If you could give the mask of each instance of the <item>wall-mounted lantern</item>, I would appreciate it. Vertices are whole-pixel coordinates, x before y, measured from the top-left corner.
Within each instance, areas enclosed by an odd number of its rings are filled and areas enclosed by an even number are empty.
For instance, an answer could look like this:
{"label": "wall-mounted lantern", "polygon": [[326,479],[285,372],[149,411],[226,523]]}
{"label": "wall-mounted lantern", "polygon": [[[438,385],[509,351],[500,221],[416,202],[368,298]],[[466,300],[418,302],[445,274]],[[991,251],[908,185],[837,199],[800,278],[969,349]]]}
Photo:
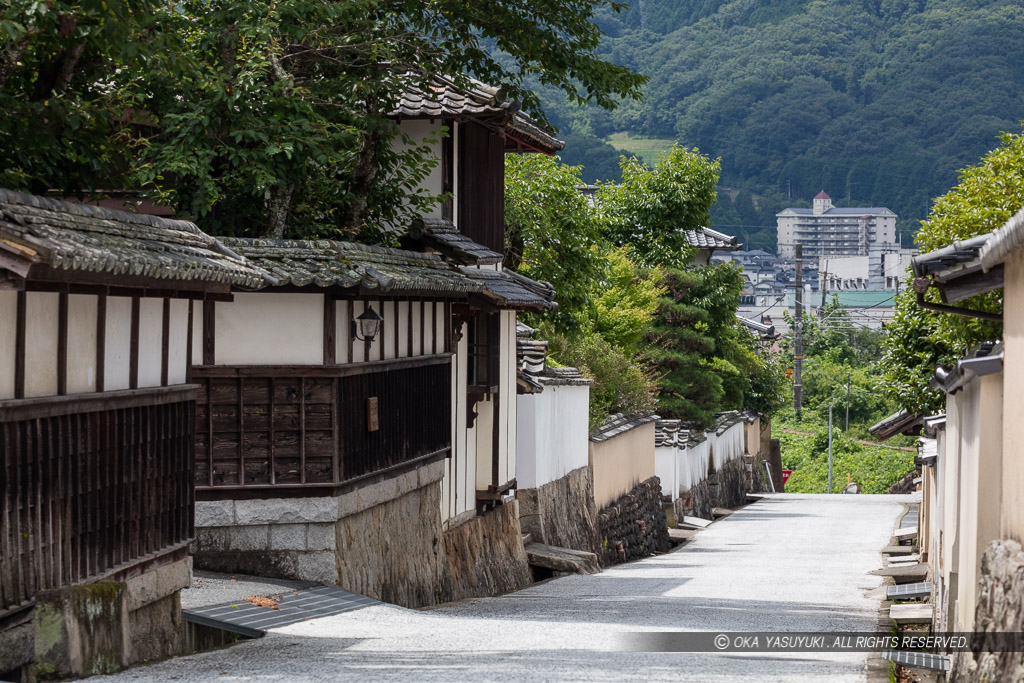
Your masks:
{"label": "wall-mounted lantern", "polygon": [[353,338],[358,340],[372,343],[378,334],[382,323],[383,319],[379,314],[375,312],[371,306],[364,312],[351,322],[351,333]]}

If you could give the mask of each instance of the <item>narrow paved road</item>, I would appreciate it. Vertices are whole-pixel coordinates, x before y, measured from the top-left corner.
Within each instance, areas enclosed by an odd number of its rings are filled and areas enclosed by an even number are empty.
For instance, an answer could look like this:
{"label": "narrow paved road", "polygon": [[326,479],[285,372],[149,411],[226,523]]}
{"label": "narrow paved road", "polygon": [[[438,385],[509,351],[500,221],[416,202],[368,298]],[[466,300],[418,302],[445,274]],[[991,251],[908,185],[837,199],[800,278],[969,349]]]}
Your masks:
{"label": "narrow paved road", "polygon": [[880,550],[887,544],[907,496],[780,495],[747,507],[703,530],[696,540],[676,552],[609,569],[598,575],[565,577],[503,597],[471,601],[429,611],[412,611],[390,606],[378,606],[277,629],[259,640],[126,672],[114,679],[142,681],[287,681],[340,680],[451,681],[525,680],[846,681],[864,681],[867,653],[720,654],[615,652],[624,631],[875,631],[878,602],[864,593],[880,585],[880,579],[867,573],[881,566]]}

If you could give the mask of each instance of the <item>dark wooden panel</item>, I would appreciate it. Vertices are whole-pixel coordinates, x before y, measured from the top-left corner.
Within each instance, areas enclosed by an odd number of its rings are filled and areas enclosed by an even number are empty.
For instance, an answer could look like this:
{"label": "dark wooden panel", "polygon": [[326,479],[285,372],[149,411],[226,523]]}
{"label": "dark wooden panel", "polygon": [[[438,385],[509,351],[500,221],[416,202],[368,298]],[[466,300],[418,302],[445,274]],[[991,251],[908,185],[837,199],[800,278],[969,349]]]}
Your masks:
{"label": "dark wooden panel", "polygon": [[504,150],[503,141],[497,133],[477,123],[466,122],[459,126],[460,138],[458,150],[458,225],[460,232],[476,242],[502,254],[504,242],[503,230],[504,226],[503,216]]}
{"label": "dark wooden panel", "polygon": [[[30,604],[37,592],[92,580],[124,569],[189,541],[193,530],[195,417],[193,394],[158,389],[135,391],[136,404],[114,399],[104,408],[99,400],[76,402],[64,397],[51,399],[55,405],[47,410],[40,410],[41,401],[3,402],[9,406],[0,412],[0,608],[0,617]],[[24,410],[16,411],[10,403],[30,403]]]}
{"label": "dark wooden panel", "polygon": [[[335,377],[324,377],[321,368],[292,368],[290,376],[279,367],[268,377],[233,375],[223,367],[207,374],[207,368],[195,368],[193,378],[205,385],[207,399],[200,399],[196,415],[201,426],[196,442],[200,462],[196,469],[196,486],[201,489],[234,489],[309,484],[339,484],[450,448],[450,355],[421,359],[419,363],[399,362],[368,364],[358,375],[345,372],[343,367],[334,368]],[[377,399],[379,430],[368,431],[365,407],[369,399]]]}

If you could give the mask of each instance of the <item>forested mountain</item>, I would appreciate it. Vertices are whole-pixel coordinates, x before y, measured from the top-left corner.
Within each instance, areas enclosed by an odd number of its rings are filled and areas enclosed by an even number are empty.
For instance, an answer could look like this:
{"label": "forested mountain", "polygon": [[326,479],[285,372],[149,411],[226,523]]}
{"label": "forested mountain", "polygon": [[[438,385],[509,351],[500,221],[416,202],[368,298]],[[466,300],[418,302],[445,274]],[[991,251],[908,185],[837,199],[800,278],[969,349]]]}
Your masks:
{"label": "forested mountain", "polygon": [[610,178],[614,153],[604,142],[613,133],[672,139],[722,160],[722,183],[761,197],[758,207],[747,206],[750,196],[734,196],[743,206],[724,200],[713,215],[719,224],[733,225],[752,242],[766,247],[769,239],[753,225],[774,226],[774,212],[784,205],[802,205],[824,187],[839,205],[886,206],[900,214],[903,229],[912,231],[926,214],[931,198],[944,194],[956,181],[956,172],[996,145],[999,131],[1020,131],[1024,110],[1024,7],[1018,0],[635,0],[619,15],[607,9],[600,18],[605,56],[650,76],[644,102],[627,102],[615,111],[573,108],[552,91],[540,89],[547,116],[570,140],[563,161],[588,165],[584,179]]}

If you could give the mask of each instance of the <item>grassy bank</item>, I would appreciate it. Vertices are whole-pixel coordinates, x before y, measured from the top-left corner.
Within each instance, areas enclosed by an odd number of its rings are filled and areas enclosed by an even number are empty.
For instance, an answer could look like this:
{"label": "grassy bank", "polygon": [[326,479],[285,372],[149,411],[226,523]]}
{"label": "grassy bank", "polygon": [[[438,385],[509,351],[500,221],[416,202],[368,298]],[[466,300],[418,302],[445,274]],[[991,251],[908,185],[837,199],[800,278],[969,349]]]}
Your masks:
{"label": "grassy bank", "polygon": [[[847,474],[855,482],[861,484],[863,494],[887,493],[890,486],[914,469],[914,453],[890,448],[866,446],[855,442],[840,431],[833,430],[833,493],[841,493],[847,484]],[[780,437],[783,465],[784,469],[792,469],[793,473],[786,485],[786,493],[827,493],[828,469],[828,428],[818,430],[811,436],[775,431],[775,436]]]}

